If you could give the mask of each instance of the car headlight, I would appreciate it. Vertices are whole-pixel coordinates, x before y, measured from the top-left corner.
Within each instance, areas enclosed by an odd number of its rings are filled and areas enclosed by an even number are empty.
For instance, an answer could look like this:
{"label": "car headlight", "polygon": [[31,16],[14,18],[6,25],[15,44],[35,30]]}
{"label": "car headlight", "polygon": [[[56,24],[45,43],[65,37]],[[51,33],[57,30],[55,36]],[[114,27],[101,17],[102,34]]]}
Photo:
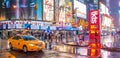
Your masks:
{"label": "car headlight", "polygon": [[30,46],[34,46],[34,44],[29,44]]}
{"label": "car headlight", "polygon": [[42,42],[43,45],[46,45],[44,44],[46,43]]}

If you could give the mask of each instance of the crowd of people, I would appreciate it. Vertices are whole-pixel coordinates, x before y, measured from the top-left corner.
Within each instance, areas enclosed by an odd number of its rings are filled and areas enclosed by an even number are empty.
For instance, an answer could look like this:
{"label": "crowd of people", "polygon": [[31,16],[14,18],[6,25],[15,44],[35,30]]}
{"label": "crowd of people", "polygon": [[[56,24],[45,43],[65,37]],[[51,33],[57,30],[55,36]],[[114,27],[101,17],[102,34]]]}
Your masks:
{"label": "crowd of people", "polygon": [[[8,31],[8,35],[9,35],[8,38],[12,37],[12,36],[17,34],[24,35],[31,35],[35,37],[37,39],[44,41],[46,43],[50,44],[51,45],[64,44],[71,42],[77,42],[78,44],[82,44],[80,42],[84,41],[84,37],[83,34],[81,34],[77,35],[75,31],[51,31],[47,32],[43,30],[37,30],[39,31],[31,30],[26,30],[22,31],[15,31],[11,32],[13,31],[9,32]],[[3,37],[7,37],[8,36],[3,36]]]}
{"label": "crowd of people", "polygon": [[36,37],[38,39],[46,42],[50,42],[55,44],[56,42],[56,44],[60,43],[64,43],[69,41],[68,40],[72,39],[73,36],[71,36],[71,33],[68,34],[64,32],[35,32],[37,33],[33,32],[32,35]]}

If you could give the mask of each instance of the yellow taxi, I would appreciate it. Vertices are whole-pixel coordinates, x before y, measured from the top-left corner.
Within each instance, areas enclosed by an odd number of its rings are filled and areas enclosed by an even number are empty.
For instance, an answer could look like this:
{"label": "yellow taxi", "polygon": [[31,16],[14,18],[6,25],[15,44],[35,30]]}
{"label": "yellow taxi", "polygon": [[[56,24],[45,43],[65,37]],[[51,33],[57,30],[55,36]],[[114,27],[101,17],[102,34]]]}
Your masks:
{"label": "yellow taxi", "polygon": [[33,36],[29,35],[16,35],[18,36],[14,36],[8,39],[9,47],[12,51],[13,48],[15,48],[25,51],[23,52],[32,51],[39,51],[44,49],[45,47],[45,43],[44,42],[37,39]]}

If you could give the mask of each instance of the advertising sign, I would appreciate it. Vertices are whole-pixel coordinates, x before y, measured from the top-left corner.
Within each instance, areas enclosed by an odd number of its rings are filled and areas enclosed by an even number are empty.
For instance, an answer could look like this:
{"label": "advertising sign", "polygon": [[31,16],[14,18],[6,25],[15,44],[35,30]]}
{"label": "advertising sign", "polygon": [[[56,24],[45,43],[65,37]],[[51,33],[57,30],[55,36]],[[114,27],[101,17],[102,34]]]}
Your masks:
{"label": "advertising sign", "polygon": [[[90,45],[89,53],[90,58],[91,57],[100,55],[100,35],[101,37],[100,32],[100,11],[98,10],[90,10],[89,15],[89,31],[90,29],[89,34],[90,39],[89,42],[89,47]],[[94,51],[93,52],[93,50],[94,50]]]}
{"label": "advertising sign", "polygon": [[96,41],[100,42],[100,16],[99,18],[100,15],[99,10],[91,10],[89,13],[89,22],[90,36],[90,43],[91,41],[95,42]]}
{"label": "advertising sign", "polygon": [[24,26],[25,29],[31,28],[31,24],[27,23],[25,23]]}
{"label": "advertising sign", "polygon": [[53,21],[54,19],[54,0],[43,0],[43,20],[46,21]]}
{"label": "advertising sign", "polygon": [[31,21],[31,29],[40,29],[42,22],[36,21]]}
{"label": "advertising sign", "polygon": [[37,24],[31,24],[31,29],[39,29],[40,26]]}
{"label": "advertising sign", "polygon": [[6,21],[1,21],[1,22],[3,25],[3,29],[8,29],[8,25]]}
{"label": "advertising sign", "polygon": [[101,14],[105,14],[109,15],[109,10],[104,4],[100,2],[100,10]]}
{"label": "advertising sign", "polygon": [[108,28],[112,28],[112,23],[113,25],[112,21],[113,21],[112,17],[106,14],[104,14],[103,16],[102,14],[102,19],[101,24],[102,28],[101,26],[102,31],[105,30],[106,30],[107,32]]}
{"label": "advertising sign", "polygon": [[66,13],[65,15],[66,11],[65,4],[66,6],[65,0],[59,0],[59,9],[60,7],[59,12],[59,22],[65,22],[65,17]]}
{"label": "advertising sign", "polygon": [[43,0],[37,0],[36,8],[37,20],[42,20],[42,16],[43,8],[42,10],[43,6]]}
{"label": "advertising sign", "polygon": [[79,17],[86,19],[86,5],[77,0],[74,0],[74,10],[76,10],[76,14],[78,18]]}
{"label": "advertising sign", "polygon": [[8,23],[8,29],[15,29],[15,27],[16,27],[14,22],[10,21]]}
{"label": "advertising sign", "polygon": [[51,29],[47,26],[49,26],[53,23],[49,22],[43,22],[45,23],[41,24],[41,29],[44,30]]}
{"label": "advertising sign", "polygon": [[66,7],[68,8],[65,9],[66,13],[66,22],[70,22],[73,18],[72,17],[72,4],[73,0],[65,0],[66,2]]}
{"label": "advertising sign", "polygon": [[22,21],[16,21],[15,24],[16,24],[16,28],[20,29],[23,28],[24,28],[24,22]]}

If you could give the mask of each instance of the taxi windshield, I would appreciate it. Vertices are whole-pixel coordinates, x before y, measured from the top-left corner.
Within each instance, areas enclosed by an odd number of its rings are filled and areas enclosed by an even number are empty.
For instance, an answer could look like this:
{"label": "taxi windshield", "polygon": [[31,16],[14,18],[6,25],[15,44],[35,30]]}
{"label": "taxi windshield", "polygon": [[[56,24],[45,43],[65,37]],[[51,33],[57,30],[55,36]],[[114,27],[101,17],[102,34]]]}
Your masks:
{"label": "taxi windshield", "polygon": [[23,36],[23,39],[26,40],[35,40],[37,39],[33,36]]}

